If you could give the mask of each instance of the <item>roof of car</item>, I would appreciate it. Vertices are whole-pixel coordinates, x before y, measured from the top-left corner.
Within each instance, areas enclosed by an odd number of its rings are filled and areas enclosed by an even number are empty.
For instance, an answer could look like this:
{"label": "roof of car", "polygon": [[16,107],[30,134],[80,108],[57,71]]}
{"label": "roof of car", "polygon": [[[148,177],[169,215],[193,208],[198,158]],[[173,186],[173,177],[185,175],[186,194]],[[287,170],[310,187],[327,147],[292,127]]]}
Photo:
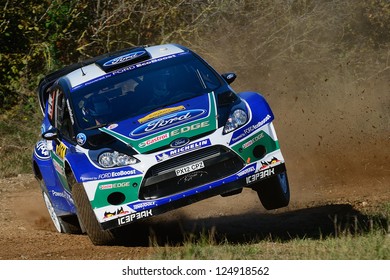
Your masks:
{"label": "roof of car", "polygon": [[108,53],[95,57],[70,65],[46,75],[40,82],[38,89],[39,102],[40,102],[42,113],[47,99],[47,91],[55,81],[60,78],[65,77],[69,81],[71,88],[103,76],[110,72],[128,65],[137,63],[141,61],[163,57],[188,51],[188,49],[178,44],[164,44],[162,45],[135,47]]}
{"label": "roof of car", "polygon": [[184,52],[184,49],[172,44],[161,45],[141,48],[136,48],[128,50],[100,59],[89,65],[83,66],[78,69],[71,72],[65,76],[69,81],[71,88],[73,88],[88,81],[96,79],[112,71],[126,66],[130,64],[134,64],[144,60],[153,59]]}

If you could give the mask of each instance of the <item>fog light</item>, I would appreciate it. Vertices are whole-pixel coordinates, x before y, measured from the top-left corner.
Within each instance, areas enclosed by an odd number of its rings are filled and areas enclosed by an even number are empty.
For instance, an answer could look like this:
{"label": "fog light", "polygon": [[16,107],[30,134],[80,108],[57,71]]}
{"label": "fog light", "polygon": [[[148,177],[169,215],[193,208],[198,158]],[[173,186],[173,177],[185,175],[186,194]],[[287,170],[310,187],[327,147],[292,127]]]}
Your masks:
{"label": "fog light", "polygon": [[108,203],[110,203],[112,205],[118,205],[122,204],[125,200],[125,195],[123,193],[117,192],[113,192],[115,193],[111,193],[107,198]]}
{"label": "fog light", "polygon": [[253,154],[256,158],[260,159],[264,157],[266,154],[266,148],[262,145],[257,145],[253,150]]}

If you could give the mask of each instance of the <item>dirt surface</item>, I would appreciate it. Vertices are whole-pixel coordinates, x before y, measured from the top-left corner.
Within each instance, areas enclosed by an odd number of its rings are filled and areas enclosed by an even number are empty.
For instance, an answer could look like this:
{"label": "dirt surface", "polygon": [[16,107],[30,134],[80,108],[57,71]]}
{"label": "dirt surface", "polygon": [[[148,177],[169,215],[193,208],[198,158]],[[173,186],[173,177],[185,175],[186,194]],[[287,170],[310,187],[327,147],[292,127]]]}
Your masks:
{"label": "dirt surface", "polygon": [[90,259],[136,259],[149,258],[157,246],[180,246],[191,233],[196,237],[200,232],[213,232],[217,240],[223,239],[233,243],[245,243],[251,240],[271,237],[287,240],[298,237],[319,238],[320,233],[324,235],[336,235],[336,224],[350,224],[348,220],[357,218],[362,231],[368,219],[368,214],[390,200],[390,123],[389,70],[358,82],[347,75],[342,75],[311,71],[309,77],[294,69],[288,71],[278,68],[265,73],[269,79],[259,86],[255,81],[242,86],[237,81],[237,88],[261,88],[274,111],[276,118],[274,123],[286,161],[291,191],[291,202],[288,207],[272,211],[265,211],[253,190],[245,189],[241,194],[225,198],[218,196],[133,225],[126,242],[117,246],[94,246],[86,235],[70,235],[57,233],[52,225],[40,193],[38,184],[30,173],[13,178],[0,179],[0,259],[22,260],[27,259],[71,259],[75,260]]}

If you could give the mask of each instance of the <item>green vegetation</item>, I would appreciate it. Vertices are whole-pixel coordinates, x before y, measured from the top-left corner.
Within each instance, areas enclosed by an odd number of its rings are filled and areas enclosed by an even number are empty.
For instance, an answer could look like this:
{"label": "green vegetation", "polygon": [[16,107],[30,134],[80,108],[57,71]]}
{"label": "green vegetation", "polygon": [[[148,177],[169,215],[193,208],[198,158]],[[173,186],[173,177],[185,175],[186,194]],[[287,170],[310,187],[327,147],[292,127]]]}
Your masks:
{"label": "green vegetation", "polygon": [[[217,0],[207,1],[185,1],[173,0],[156,2],[151,0],[125,1],[83,0],[25,1],[5,0],[0,6],[0,108],[1,136],[0,157],[1,162],[0,177],[6,177],[29,172],[28,165],[23,163],[31,149],[31,145],[39,136],[31,132],[34,126],[39,134],[40,115],[36,97],[36,88],[40,79],[47,73],[67,64],[109,51],[131,46],[172,42],[182,43],[198,51],[222,71],[234,71],[251,79],[256,72],[257,83],[261,83],[261,88],[266,88],[268,83],[279,83],[278,78],[270,78],[268,71],[278,65],[291,65],[302,70],[311,63],[323,65],[322,72],[334,70],[335,64],[354,64],[353,79],[363,79],[368,73],[374,76],[389,70],[390,19],[390,3],[386,0],[372,0],[359,3],[355,1],[315,1],[311,0],[277,1],[266,0],[248,1]],[[7,127],[18,127],[18,138],[24,141],[15,142]],[[18,152],[10,155],[4,151],[11,146],[18,146]],[[5,167],[6,163],[12,163],[13,168]],[[15,167],[14,162],[22,163]],[[22,153],[23,162],[19,159]]]}
{"label": "green vegetation", "polygon": [[386,260],[390,259],[390,237],[378,230],[358,237],[350,235],[347,235],[340,238],[329,238],[320,240],[304,239],[299,238],[291,240],[287,242],[269,240],[265,240],[243,244],[217,243],[201,241],[195,243],[189,242],[180,247],[164,247],[158,248],[156,253],[150,256],[149,259],[190,260],[253,260],[259,259],[278,260]]}
{"label": "green vegetation", "polygon": [[225,238],[218,237],[214,229],[207,233],[201,233],[197,236],[188,234],[183,243],[178,246],[163,246],[159,248],[155,241],[150,243],[156,248],[155,253],[148,256],[149,259],[190,260],[254,260],[258,259],[275,260],[390,260],[390,204],[386,204],[379,207],[375,210],[376,214],[366,214],[368,216],[352,219],[348,222],[336,222],[332,231],[319,236],[313,233],[308,232],[306,237],[297,237],[291,236],[291,238],[269,237],[254,239],[249,242],[230,242]]}

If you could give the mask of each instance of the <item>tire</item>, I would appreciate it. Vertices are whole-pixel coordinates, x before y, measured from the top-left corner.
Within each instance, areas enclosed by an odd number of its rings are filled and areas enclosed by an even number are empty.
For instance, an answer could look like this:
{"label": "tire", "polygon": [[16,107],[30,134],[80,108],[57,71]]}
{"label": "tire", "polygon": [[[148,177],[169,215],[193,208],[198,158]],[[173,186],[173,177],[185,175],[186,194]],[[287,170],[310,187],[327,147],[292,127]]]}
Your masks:
{"label": "tire", "polygon": [[57,215],[54,208],[51,200],[49,196],[45,190],[42,190],[42,195],[47,209],[53,223],[57,231],[61,233],[72,234],[79,234],[81,233],[81,229],[77,219],[77,216],[73,215],[70,215],[65,217],[61,217]]}
{"label": "tire", "polygon": [[82,184],[77,182],[72,175],[68,182],[71,188],[72,192],[73,199],[78,213],[79,218],[87,234],[91,241],[95,245],[107,245],[115,243],[115,237],[110,230],[102,230],[93,210],[87,195]]}
{"label": "tire", "polygon": [[256,191],[261,202],[265,209],[270,210],[276,209],[284,207],[288,205],[290,201],[290,192],[288,179],[286,171],[263,181],[259,182],[253,189]]}
{"label": "tire", "polygon": [[43,179],[40,179],[39,182],[41,188],[43,200],[45,202],[46,208],[49,213],[52,222],[56,230],[61,233],[75,234],[79,234],[82,233],[78,220],[76,215],[60,216],[58,216],[53,205],[53,203],[50,198],[46,185]]}

